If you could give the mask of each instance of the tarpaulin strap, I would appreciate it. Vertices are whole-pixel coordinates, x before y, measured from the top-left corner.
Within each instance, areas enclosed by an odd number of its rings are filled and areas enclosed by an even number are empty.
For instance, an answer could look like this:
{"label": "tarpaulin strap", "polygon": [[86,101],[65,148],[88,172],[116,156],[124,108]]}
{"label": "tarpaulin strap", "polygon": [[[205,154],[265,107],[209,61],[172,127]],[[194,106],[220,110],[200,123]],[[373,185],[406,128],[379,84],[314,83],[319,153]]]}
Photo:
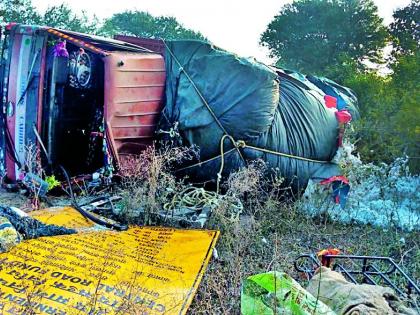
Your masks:
{"label": "tarpaulin strap", "polygon": [[[221,157],[221,155],[217,155],[217,156],[211,158],[207,160],[198,162],[198,163],[181,168],[176,170],[175,172],[178,172],[198,166],[200,166],[204,164],[212,161],[217,159]],[[224,151],[224,155],[226,155],[237,149],[235,148],[233,148],[229,150],[225,152]]]}
{"label": "tarpaulin strap", "polygon": [[256,146],[247,145],[244,140],[239,140],[236,145],[240,148],[245,148],[252,149],[266,153],[272,154],[284,157],[300,160],[308,162],[319,163],[323,164],[330,163],[330,161],[317,160],[299,156],[294,155],[275,151],[263,148],[255,147]]}
{"label": "tarpaulin strap", "polygon": [[228,135],[224,135],[221,139],[220,144],[221,159],[221,163],[219,171],[217,174],[217,192],[219,192],[221,177],[222,179],[222,174],[224,167],[224,143],[225,139],[229,139],[235,147],[239,150],[239,148],[247,148],[256,150],[285,157],[290,158],[301,160],[308,162],[323,163],[329,163],[329,161],[325,161],[315,160],[307,158],[279,152],[261,148],[256,147],[247,145],[243,140],[236,141],[232,136]]}
{"label": "tarpaulin strap", "polygon": [[[291,154],[283,153],[267,149],[257,147],[248,145],[243,140],[235,141],[233,137],[229,135],[225,135],[221,137],[220,146],[220,150],[221,154],[205,161],[200,162],[177,170],[178,172],[198,166],[217,159],[221,157],[221,164],[219,170],[217,174],[217,191],[219,191],[222,174],[224,167],[224,159],[225,155],[235,150],[239,150],[241,148],[245,148],[252,149],[263,152],[281,156],[284,157],[300,160],[308,162],[319,163],[323,164],[330,163],[330,161],[315,160],[313,159],[297,156]],[[235,147],[225,152],[224,151],[224,143],[225,139],[229,139]]]}
{"label": "tarpaulin strap", "polygon": [[222,174],[224,167],[224,141],[225,139],[229,139],[237,150],[239,151],[239,148],[237,143],[233,137],[229,135],[223,135],[220,142],[220,149],[221,155],[220,153],[221,159],[221,163],[219,171],[217,174],[217,183],[216,181],[217,189],[217,193],[219,193],[220,183],[220,182],[222,178]]}
{"label": "tarpaulin strap", "polygon": [[[171,56],[175,61],[179,67],[179,70],[183,72],[185,75],[187,79],[188,79],[203,103],[212,116],[215,121],[224,133],[223,140],[225,135],[228,136],[233,139],[229,134],[222,124],[218,119],[216,115],[204,97],[195,83],[184,68],[177,58],[171,50],[165,41],[165,40],[162,39],[162,41]],[[242,160],[246,163],[246,161],[239,150],[235,144],[235,147],[237,150]]]}
{"label": "tarpaulin strap", "polygon": [[216,115],[207,102],[195,83],[186,71],[164,40],[162,40],[162,41],[166,47],[171,56],[175,61],[178,65],[180,70],[181,71],[185,74],[187,78],[190,82],[200,98],[216,122],[225,134],[229,134],[228,133],[224,127],[218,119]]}

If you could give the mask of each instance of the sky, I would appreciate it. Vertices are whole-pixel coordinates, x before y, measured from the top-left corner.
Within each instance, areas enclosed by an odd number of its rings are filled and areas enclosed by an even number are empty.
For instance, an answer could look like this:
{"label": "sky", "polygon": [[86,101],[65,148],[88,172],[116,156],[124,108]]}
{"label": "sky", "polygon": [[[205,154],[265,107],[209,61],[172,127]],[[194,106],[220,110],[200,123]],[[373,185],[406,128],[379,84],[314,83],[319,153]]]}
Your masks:
{"label": "sky", "polygon": [[[267,26],[284,4],[291,3],[293,0],[150,0],[146,1],[142,0],[63,0],[76,12],[84,10],[90,15],[94,14],[101,19],[109,17],[113,14],[126,10],[133,10],[146,11],[155,16],[162,15],[173,16],[186,27],[200,32],[217,46],[245,57],[253,57],[264,62],[270,62],[267,50],[259,46],[260,35],[264,32]],[[391,23],[394,9],[406,6],[411,0],[373,0],[378,7],[379,15],[384,18],[385,23]],[[60,0],[31,0],[40,13],[49,6],[56,5]]]}

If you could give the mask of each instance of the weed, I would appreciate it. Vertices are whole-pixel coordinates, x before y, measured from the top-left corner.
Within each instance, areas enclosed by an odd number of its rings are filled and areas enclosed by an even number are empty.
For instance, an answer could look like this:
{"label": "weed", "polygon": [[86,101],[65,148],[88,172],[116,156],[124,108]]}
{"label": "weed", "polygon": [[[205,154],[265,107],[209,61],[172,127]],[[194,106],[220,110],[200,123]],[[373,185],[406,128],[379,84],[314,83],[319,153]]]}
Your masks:
{"label": "weed", "polygon": [[154,223],[154,218],[157,212],[163,208],[163,204],[169,201],[174,194],[181,191],[186,187],[182,180],[178,180],[172,172],[174,165],[184,160],[191,159],[196,155],[194,148],[164,147],[158,150],[153,146],[149,147],[138,156],[126,156],[121,162],[120,174],[122,178],[121,183],[121,188],[119,192],[122,197],[122,207],[121,211],[125,221],[133,223],[150,225]]}

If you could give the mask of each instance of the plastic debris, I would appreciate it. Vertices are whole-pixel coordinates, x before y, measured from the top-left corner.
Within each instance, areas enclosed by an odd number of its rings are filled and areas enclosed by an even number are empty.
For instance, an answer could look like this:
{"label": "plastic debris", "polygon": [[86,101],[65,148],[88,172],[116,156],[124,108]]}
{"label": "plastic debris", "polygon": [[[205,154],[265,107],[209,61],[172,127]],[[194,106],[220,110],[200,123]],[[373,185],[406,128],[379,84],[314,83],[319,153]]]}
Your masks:
{"label": "plastic debris", "polygon": [[254,275],[247,278],[243,284],[241,296],[241,315],[267,315],[282,314],[321,315],[332,315],[336,314],[326,305],[304,289],[292,278],[285,273],[273,271],[271,272]]}
{"label": "plastic debris", "polygon": [[33,193],[37,196],[44,197],[47,193],[49,189],[49,184],[40,177],[39,176],[32,173],[27,173],[24,177],[22,181],[23,184]]}

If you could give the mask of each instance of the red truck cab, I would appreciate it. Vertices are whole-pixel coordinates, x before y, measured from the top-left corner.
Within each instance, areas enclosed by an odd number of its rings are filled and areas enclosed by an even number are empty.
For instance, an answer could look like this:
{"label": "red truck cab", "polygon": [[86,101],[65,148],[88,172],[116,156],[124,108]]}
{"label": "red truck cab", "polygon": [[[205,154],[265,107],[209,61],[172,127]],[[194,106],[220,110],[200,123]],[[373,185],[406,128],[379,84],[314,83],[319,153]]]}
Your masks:
{"label": "red truck cab", "polygon": [[41,153],[41,164],[62,165],[72,175],[88,174],[100,170],[104,172],[112,170],[125,154],[137,154],[153,141],[158,118],[163,105],[165,78],[165,68],[163,56],[141,46],[118,40],[105,38],[47,27],[9,24],[4,33],[1,61],[1,74],[0,165],[0,174],[4,180],[14,182],[22,179],[31,162],[27,156],[27,150],[31,145],[37,147]]}

